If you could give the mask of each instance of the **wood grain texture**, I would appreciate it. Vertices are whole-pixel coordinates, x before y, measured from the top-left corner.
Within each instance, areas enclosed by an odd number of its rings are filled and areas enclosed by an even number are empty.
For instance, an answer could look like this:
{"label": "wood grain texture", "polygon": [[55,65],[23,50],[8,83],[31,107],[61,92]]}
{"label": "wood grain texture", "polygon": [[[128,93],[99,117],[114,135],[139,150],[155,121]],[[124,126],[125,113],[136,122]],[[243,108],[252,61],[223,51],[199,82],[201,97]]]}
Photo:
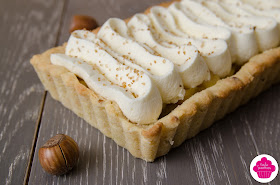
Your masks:
{"label": "wood grain texture", "polygon": [[253,100],[248,108],[248,114],[243,113],[241,116],[242,120],[246,123],[249,128],[250,126],[251,133],[255,140],[258,153],[265,153],[274,156],[278,156],[278,162],[280,159],[280,142],[279,144],[280,136],[280,97],[279,99],[280,93],[280,85],[276,85],[269,89],[267,92],[260,95],[259,96],[260,101]]}
{"label": "wood grain texture", "polygon": [[[252,159],[257,155],[258,151],[269,153],[273,155],[276,159],[280,157],[278,145],[279,135],[279,85],[278,85],[247,104],[201,133],[193,139],[187,141],[179,147],[170,151],[167,155],[158,159],[153,163],[147,163],[133,157],[124,149],[116,145],[112,140],[105,137],[97,130],[79,118],[72,112],[63,107],[60,103],[55,101],[48,95],[42,119],[42,125],[39,134],[38,144],[35,151],[35,156],[30,177],[30,184],[149,184],[258,184],[251,176],[249,172],[249,166]],[[158,4],[161,0],[148,1],[126,0],[119,1],[107,0],[100,1],[94,0],[87,0],[79,1],[69,0],[67,4],[66,12],[63,20],[61,34],[59,41],[60,44],[66,41],[69,37],[68,28],[72,14],[85,14],[95,17],[100,24],[104,23],[108,17],[115,17],[126,18],[136,13],[144,10],[151,5]],[[43,145],[48,139],[58,133],[62,133],[67,134],[76,140],[80,148],[80,159],[76,168],[68,174],[60,177],[52,176],[45,173],[40,166],[37,155],[39,147]],[[262,127],[269,121],[269,126],[263,132]],[[259,134],[264,136],[260,139]]]}
{"label": "wood grain texture", "polygon": [[[49,97],[47,98],[37,147],[35,152],[35,156],[32,171],[30,178],[30,184],[38,184],[42,183],[51,184],[258,184],[249,173],[249,166],[251,161],[257,153],[254,145],[256,140],[252,135],[252,128],[256,124],[261,123],[256,119],[249,122],[244,121],[244,114],[247,116],[253,115],[248,109],[257,110],[251,106],[254,106],[254,102],[260,102],[264,101],[274,107],[279,104],[279,98],[277,93],[273,99],[264,97],[267,94],[279,92],[280,84],[260,96],[218,122],[192,139],[187,141],[181,146],[172,150],[165,156],[158,159],[153,163],[147,163],[133,157],[124,149],[116,145],[112,140],[105,137],[98,131],[82,120],[65,108],[58,102]],[[70,173],[62,177],[58,177],[46,174],[42,169],[39,163],[37,154],[39,147],[43,145],[49,138],[58,133],[63,133],[67,134],[75,139],[80,147],[80,159],[77,167]],[[277,140],[277,137],[271,137],[266,140]],[[275,153],[273,155],[276,159],[279,158],[279,154]],[[268,147],[268,152],[273,150]],[[271,184],[277,184],[277,180],[276,182]]]}
{"label": "wood grain texture", "polygon": [[[116,145],[112,140],[107,138],[101,133],[79,118],[72,112],[63,107],[60,103],[48,96],[46,100],[45,109],[42,119],[40,132],[30,177],[29,184],[39,184],[43,183],[50,184],[150,184],[181,184],[188,182],[187,184],[255,184],[249,174],[248,165],[255,154],[254,144],[248,136],[249,131],[243,123],[239,121],[239,111],[216,124],[211,128],[203,132],[196,137],[186,142],[181,146],[173,150],[167,155],[158,159],[153,163],[148,163],[140,159],[136,159],[132,156],[124,149]],[[80,159],[76,168],[68,174],[60,177],[53,176],[44,172],[39,163],[38,156],[38,149],[51,137],[59,133],[64,133],[76,140],[80,148]],[[248,140],[245,144],[246,139]]]}
{"label": "wood grain texture", "polygon": [[[272,87],[266,92],[259,95],[257,99],[252,100],[248,106],[247,110],[241,113],[240,116],[241,120],[245,123],[249,130],[250,137],[253,138],[257,154],[269,154],[275,158],[279,166],[280,156],[280,142],[279,144],[280,138],[280,84],[279,84]],[[275,184],[275,185],[280,183],[280,177],[278,172],[277,177],[269,184]]]}
{"label": "wood grain texture", "polygon": [[43,0],[8,0],[0,0],[0,25],[1,23],[0,36],[1,45],[0,54],[0,79],[0,150],[0,184],[22,184],[27,166],[34,133],[35,125],[44,91],[41,84],[36,76],[32,67],[29,62],[32,55],[43,51],[48,48],[54,46],[58,29],[58,20],[61,12],[60,11],[62,3],[54,0],[47,1]]}
{"label": "wood grain texture", "polygon": [[140,13],[149,7],[163,2],[163,0],[143,0],[139,1],[135,0],[84,0],[78,1],[72,0],[68,0],[66,12],[64,18],[63,24],[61,32],[61,36],[59,39],[59,43],[60,45],[68,40],[69,36],[70,36],[69,31],[70,22],[73,15],[77,14],[84,15],[88,15],[94,17],[97,21],[100,26],[109,18],[116,17],[123,19],[133,16],[136,13]]}

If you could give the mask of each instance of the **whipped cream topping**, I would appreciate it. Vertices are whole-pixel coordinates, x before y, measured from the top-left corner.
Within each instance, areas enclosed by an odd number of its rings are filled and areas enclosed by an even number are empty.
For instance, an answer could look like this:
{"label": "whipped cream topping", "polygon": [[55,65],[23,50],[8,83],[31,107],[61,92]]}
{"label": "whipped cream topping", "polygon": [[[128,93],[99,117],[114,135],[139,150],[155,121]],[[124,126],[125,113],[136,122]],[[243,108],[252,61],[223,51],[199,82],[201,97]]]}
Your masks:
{"label": "whipped cream topping", "polygon": [[[185,33],[178,28],[176,21],[177,21],[179,25],[187,25],[188,20],[184,20],[185,16],[178,10],[176,8],[177,3],[176,2],[171,5],[169,10],[161,7],[153,7],[150,11],[149,15],[153,23],[153,26],[161,39],[167,42],[176,44],[180,46],[183,45],[191,45],[196,47],[199,51],[205,60],[211,72],[221,77],[224,77],[229,74],[232,65],[231,58],[227,45],[227,43],[223,40],[218,39],[222,38],[229,41],[231,35],[230,31],[223,29],[213,29],[213,33],[210,29],[214,27],[209,26],[199,25],[193,22],[197,27],[193,32],[200,32],[196,30],[200,30],[202,36],[207,37],[207,32],[211,32],[210,36],[208,37],[214,40],[208,39],[201,39],[193,37],[187,33]],[[189,24],[190,28],[192,27],[192,24]],[[178,20],[175,20],[177,16]],[[174,18],[172,15],[173,12]]]}
{"label": "whipped cream topping", "polygon": [[277,0],[242,0],[243,2],[251,5],[259,9],[264,9],[268,10],[275,9],[277,8],[280,9],[280,2]]}
{"label": "whipped cream topping", "polygon": [[237,15],[250,16],[254,15],[256,16],[260,16],[269,17],[274,19],[277,21],[278,25],[279,33],[280,31],[280,8],[276,9],[258,9],[252,5],[243,3],[241,0],[217,0],[215,1],[220,3],[219,4],[223,6],[226,10],[232,13]]}
{"label": "whipped cream topping", "polygon": [[[196,22],[197,17],[192,14],[192,13],[188,11],[188,9],[179,2],[173,2],[168,8],[168,9],[172,14],[177,22],[177,26],[185,33],[189,35],[189,37],[198,38],[217,40],[218,39],[224,40],[229,44],[230,44],[231,34],[231,32],[227,29],[220,27],[213,26],[211,25],[201,24],[198,22]],[[154,14],[158,12],[164,10],[160,7],[154,7],[150,14]]]}
{"label": "whipped cream topping", "polygon": [[157,53],[173,62],[179,71],[185,87],[191,88],[195,87],[199,85],[204,81],[210,79],[210,73],[206,64],[196,47],[190,45],[190,46],[186,45],[178,46],[165,42],[161,42],[158,37],[159,36],[152,27],[151,21],[147,15],[143,14],[137,14],[131,18],[128,24],[129,32],[133,37],[137,41],[146,45],[147,45]]}
{"label": "whipped cream topping", "polygon": [[116,102],[125,116],[131,121],[140,124],[150,124],[157,120],[162,110],[163,103],[174,103],[184,98],[185,88],[193,88],[210,79],[210,72],[221,77],[225,77],[230,73],[233,61],[240,65],[248,61],[251,57],[259,52],[278,46],[280,42],[280,2],[275,0],[213,0],[209,1],[201,0],[194,1],[190,0],[184,0],[180,2],[174,2],[167,8],[156,6],[150,9],[148,14],[137,14],[126,24],[122,19],[112,18],[106,21],[97,34],[83,30],[76,31],[72,33],[67,44],[65,54],[51,54],[51,64],[63,66],[84,80],[88,87],[104,98]]}
{"label": "whipped cream topping", "polygon": [[[197,16],[197,22],[214,25],[215,26],[220,26],[231,30],[234,38],[232,44],[233,49],[230,50],[232,56],[236,57],[237,63],[241,65],[249,60],[253,56],[264,49],[275,47],[275,42],[269,34],[275,35],[276,30],[275,26],[275,21],[271,19],[267,22],[267,18],[261,17],[252,17],[240,16],[234,15],[229,12],[225,10],[218,4],[214,2],[202,1],[201,3],[188,0],[184,0],[181,4],[187,8],[193,15]],[[274,40],[278,40],[277,38]]]}
{"label": "whipped cream topping", "polygon": [[62,54],[53,54],[50,61],[54,64],[63,66],[82,78],[90,88],[110,100],[117,102],[124,115],[132,121],[141,124],[147,124],[156,121],[162,110],[162,100],[158,90],[147,74],[132,67],[125,65],[117,60],[107,53],[105,49],[98,45],[98,40],[92,32],[80,30],[73,32],[68,42],[66,49],[66,55]]}
{"label": "whipped cream topping", "polygon": [[241,8],[235,7],[231,7],[235,9],[233,9],[227,8],[227,12],[219,3],[215,2],[213,2],[205,1],[204,5],[206,6],[218,16],[228,23],[235,24],[233,25],[242,27],[243,25],[248,27],[253,28],[253,29],[255,33],[257,42],[259,47],[259,51],[262,52],[268,49],[278,46],[280,41],[279,34],[278,26],[277,22],[273,19],[271,18],[251,15],[251,16],[247,14],[245,16],[244,12],[241,14],[232,13],[235,11],[242,12]]}
{"label": "whipped cream topping", "polygon": [[167,59],[157,55],[147,46],[141,45],[133,39],[128,35],[128,29],[126,24],[123,20],[115,18],[111,18],[105,22],[99,31],[97,35],[100,39],[114,51],[123,56],[127,58],[132,62],[142,67],[148,71],[151,77],[157,86],[161,94],[164,103],[175,103],[179,100],[183,99],[185,92],[182,80],[173,63]]}

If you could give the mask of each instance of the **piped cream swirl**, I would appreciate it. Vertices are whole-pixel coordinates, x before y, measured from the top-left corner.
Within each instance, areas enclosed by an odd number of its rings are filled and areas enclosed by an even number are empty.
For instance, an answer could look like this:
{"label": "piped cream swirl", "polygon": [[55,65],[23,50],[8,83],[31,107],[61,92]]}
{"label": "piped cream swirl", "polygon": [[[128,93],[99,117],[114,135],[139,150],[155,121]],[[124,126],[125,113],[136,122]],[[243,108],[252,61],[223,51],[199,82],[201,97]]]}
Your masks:
{"label": "piped cream swirl", "polygon": [[161,93],[162,97],[164,103],[174,103],[179,100],[183,99],[185,92],[182,81],[179,74],[175,68],[174,64],[167,59],[156,55],[148,46],[141,45],[130,37],[128,34],[128,29],[126,24],[122,19],[112,18],[107,20],[98,32],[97,36],[113,50],[121,55],[126,57],[133,62],[149,71],[153,80],[157,86]]}
{"label": "piped cream swirl", "polygon": [[162,109],[162,100],[158,90],[147,74],[132,67],[133,66],[128,66],[112,57],[106,50],[106,48],[102,48],[98,43],[99,41],[92,32],[80,30],[82,31],[76,31],[71,35],[66,48],[66,55],[60,54],[53,54],[51,57],[51,62],[57,65],[61,65],[73,72],[84,80],[90,88],[107,99],[116,101],[122,111],[127,118],[132,121],[141,124],[147,124],[156,121]]}
{"label": "piped cream swirl", "polygon": [[115,18],[108,19],[96,35],[91,32],[83,30],[76,31],[71,34],[67,45],[65,54],[51,54],[51,64],[63,66],[84,80],[89,88],[101,96],[118,104],[123,113],[130,121],[140,124],[148,124],[156,122],[162,110],[162,103],[174,103],[184,98],[185,92],[184,86],[188,88],[193,88],[208,80],[211,72],[220,77],[226,77],[231,71],[232,62],[242,65],[250,58],[259,52],[278,46],[280,41],[280,3],[273,0],[257,0],[259,4],[255,3],[255,0],[213,0],[209,1],[201,0],[194,1],[190,0],[184,0],[180,2],[174,2],[167,8],[157,6],[150,9],[148,14],[136,14],[127,24],[122,20]]}
{"label": "piped cream swirl", "polygon": [[210,73],[206,64],[202,57],[200,56],[199,52],[196,47],[190,45],[190,46],[186,44],[181,46],[177,46],[169,43],[160,41],[159,36],[153,28],[150,20],[148,16],[144,14],[137,14],[132,17],[128,24],[129,32],[135,40],[148,46],[163,57],[168,59],[174,63],[180,73],[182,79],[184,84],[187,88],[191,87],[191,88],[195,87],[199,85],[204,81],[210,79]]}
{"label": "piped cream swirl", "polygon": [[[187,21],[184,19],[185,17],[176,7],[178,3],[175,2],[167,9],[160,7],[153,7],[151,10],[149,15],[153,23],[154,28],[160,36],[161,39],[178,45],[178,46],[185,45],[192,45],[196,47],[200,52],[207,64],[211,72],[221,77],[224,77],[230,73],[232,63],[230,54],[228,48],[227,44],[224,40],[220,40],[219,38],[230,39],[231,35],[229,31],[222,28],[220,29],[218,28],[216,29],[210,26],[206,26],[197,24],[192,21],[189,25],[191,30],[191,25],[196,25],[196,29],[200,32],[202,36],[206,37],[210,31],[211,39],[197,38],[191,34],[181,31],[176,23],[177,21],[179,25],[186,25]],[[213,29],[211,32],[211,27]],[[213,33],[216,32],[216,34]]]}
{"label": "piped cream swirl", "polygon": [[[190,12],[197,17],[196,21],[201,23],[214,25],[226,28],[232,31],[234,37],[232,45],[233,49],[231,49],[231,55],[237,59],[237,63],[241,65],[249,60],[249,59],[260,51],[266,50],[274,47],[279,44],[279,35],[275,33],[277,32],[276,23],[273,19],[262,17],[254,17],[240,16],[234,15],[227,11],[221,6],[215,2],[203,1],[197,2],[189,0],[185,0],[180,3]],[[274,35],[277,37],[273,39]]]}
{"label": "piped cream swirl", "polygon": [[[244,13],[236,15],[233,11],[230,11],[230,8],[225,9],[223,6],[216,2],[204,1],[204,5],[214,12],[217,16],[221,17],[224,21],[235,26],[236,27],[241,27],[246,26],[252,28],[253,28],[255,34],[259,49],[260,52],[270,49],[279,45],[280,37],[279,38],[279,33],[277,25],[277,23],[274,19],[267,17],[250,15],[246,14],[246,16]],[[235,11],[242,12],[242,10],[237,7],[232,7]]]}
{"label": "piped cream swirl", "polygon": [[235,14],[238,16],[242,15],[243,16],[251,16],[255,15],[256,16],[269,17],[276,20],[274,21],[277,21],[278,25],[279,33],[280,31],[280,7],[277,9],[259,9],[255,7],[250,4],[243,3],[241,0],[215,0],[215,2],[217,2],[225,8],[225,9],[233,14]]}

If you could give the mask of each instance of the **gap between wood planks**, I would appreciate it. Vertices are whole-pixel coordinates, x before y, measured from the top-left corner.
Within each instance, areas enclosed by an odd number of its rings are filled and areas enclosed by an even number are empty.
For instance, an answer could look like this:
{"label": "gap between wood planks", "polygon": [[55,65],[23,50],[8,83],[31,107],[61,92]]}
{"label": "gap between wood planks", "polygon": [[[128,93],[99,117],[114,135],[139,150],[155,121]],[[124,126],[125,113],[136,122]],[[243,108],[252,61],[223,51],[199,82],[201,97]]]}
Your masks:
{"label": "gap between wood planks", "polygon": [[[35,126],[34,137],[33,135],[32,145],[30,151],[28,162],[24,178],[23,185],[28,185],[29,181],[30,174],[32,166],[33,160],[37,142],[38,137],[41,123],[41,121],[45,105],[45,101],[48,93],[46,92],[48,91],[44,91],[41,102],[37,120]],[[55,42],[54,47],[58,46],[59,38],[61,34],[61,32],[62,26],[65,14],[67,5],[68,4],[68,0],[63,0],[63,4],[62,11],[59,22],[57,34]]]}
{"label": "gap between wood planks", "polygon": [[36,127],[34,132],[33,141],[32,139],[32,144],[29,156],[28,163],[26,170],[24,179],[24,183],[22,184],[28,184],[30,172],[31,172],[32,162],[34,157],[35,147],[36,149],[36,144],[40,127],[41,120],[44,108],[46,96],[47,95],[47,91],[44,91],[44,93],[41,101],[40,108],[38,116],[36,123]]}

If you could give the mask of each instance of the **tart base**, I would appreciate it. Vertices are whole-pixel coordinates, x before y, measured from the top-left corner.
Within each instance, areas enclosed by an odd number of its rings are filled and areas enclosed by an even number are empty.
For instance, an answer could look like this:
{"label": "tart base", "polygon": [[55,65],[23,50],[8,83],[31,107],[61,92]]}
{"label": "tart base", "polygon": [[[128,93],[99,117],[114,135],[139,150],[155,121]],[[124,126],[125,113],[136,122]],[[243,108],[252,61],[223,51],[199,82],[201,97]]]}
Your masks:
{"label": "tart base", "polygon": [[147,125],[140,125],[129,122],[123,114],[117,104],[100,96],[80,82],[77,76],[63,67],[50,64],[50,54],[55,53],[64,53],[65,45],[59,47],[53,48],[47,51],[42,54],[33,56],[31,62],[45,88],[49,91],[52,97],[57,100],[87,122],[98,129],[108,137],[112,138],[117,144],[127,149],[135,157],[151,162],[157,157],[164,155],[172,148],[176,147],[183,143],[186,139],[193,137],[201,131],[209,127],[215,122],[234,110],[274,84],[280,81],[280,48],[271,49],[251,58],[249,62],[242,66],[240,70],[234,75],[220,80],[214,85],[195,94],[178,106],[170,113],[153,124]]}

